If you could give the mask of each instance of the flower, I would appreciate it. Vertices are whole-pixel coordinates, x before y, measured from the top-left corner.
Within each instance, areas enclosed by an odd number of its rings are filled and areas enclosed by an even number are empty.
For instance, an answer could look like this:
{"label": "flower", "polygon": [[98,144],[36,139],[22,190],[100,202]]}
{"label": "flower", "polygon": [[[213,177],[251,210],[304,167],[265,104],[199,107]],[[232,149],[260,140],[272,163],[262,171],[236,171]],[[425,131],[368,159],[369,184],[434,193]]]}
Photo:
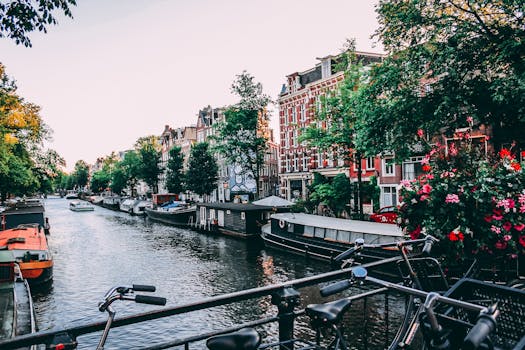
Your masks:
{"label": "flower", "polygon": [[519,241],[520,244],[524,247],[525,247],[525,235],[521,235],[523,236],[520,236],[518,241]]}
{"label": "flower", "polygon": [[424,136],[424,131],[422,129],[418,129],[417,132],[417,136],[421,138]]}
{"label": "flower", "polygon": [[459,198],[457,194],[447,194],[446,198],[445,199],[445,203],[458,203],[460,202]]}
{"label": "flower", "polygon": [[495,246],[496,249],[503,250],[507,248],[507,243],[502,241],[497,241],[494,246]]}
{"label": "flower", "polygon": [[504,235],[503,238],[505,242],[507,242],[511,240],[512,238],[512,236],[507,234],[508,235]]}
{"label": "flower", "polygon": [[505,158],[512,158],[511,152],[507,149],[506,148],[503,148],[499,151],[498,155],[499,153],[500,158],[504,159]]}
{"label": "flower", "polygon": [[426,184],[422,186],[422,193],[429,194],[432,190],[432,186],[428,185],[430,184]]}
{"label": "flower", "polygon": [[426,164],[425,163],[422,167],[422,170],[425,172],[430,172],[432,168],[431,167],[430,165]]}
{"label": "flower", "polygon": [[525,224],[521,223],[522,224],[516,224],[514,225],[514,229],[518,231],[519,232],[520,232],[525,228]]}
{"label": "flower", "polygon": [[511,230],[512,226],[513,225],[509,222],[505,222],[503,225],[503,227],[508,233]]}
{"label": "flower", "polygon": [[473,121],[473,118],[470,116],[469,115],[466,119],[467,123],[471,125],[472,125]]}
{"label": "flower", "polygon": [[521,170],[521,166],[520,163],[516,162],[511,162],[510,166],[511,166],[512,169],[516,171],[520,171]]}
{"label": "flower", "polygon": [[413,240],[419,238],[420,234],[422,229],[421,230],[421,225],[418,225],[416,228],[409,233],[411,239]]}
{"label": "flower", "polygon": [[463,241],[464,239],[464,234],[461,232],[457,231],[451,231],[448,236],[449,240],[452,241]]}

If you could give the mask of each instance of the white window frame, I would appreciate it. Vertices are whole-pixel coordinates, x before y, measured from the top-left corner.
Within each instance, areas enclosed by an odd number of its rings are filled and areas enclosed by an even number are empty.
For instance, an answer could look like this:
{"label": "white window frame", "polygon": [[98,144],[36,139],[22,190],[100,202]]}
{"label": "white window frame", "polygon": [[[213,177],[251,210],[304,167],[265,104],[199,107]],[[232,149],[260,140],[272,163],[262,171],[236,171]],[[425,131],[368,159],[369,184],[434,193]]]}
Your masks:
{"label": "white window frame", "polygon": [[[380,203],[381,207],[390,206],[396,206],[398,203],[399,197],[398,190],[397,186],[387,185],[383,186],[381,186],[381,192]],[[390,197],[387,201],[387,196]],[[388,192],[385,190],[388,189]]]}
{"label": "white window frame", "polygon": [[366,170],[374,170],[375,168],[375,157],[367,157],[366,160]]}
{"label": "white window frame", "polygon": [[[389,177],[394,177],[396,172],[396,169],[393,157],[387,157],[382,159],[382,176]],[[391,172],[387,170],[391,169]]]}

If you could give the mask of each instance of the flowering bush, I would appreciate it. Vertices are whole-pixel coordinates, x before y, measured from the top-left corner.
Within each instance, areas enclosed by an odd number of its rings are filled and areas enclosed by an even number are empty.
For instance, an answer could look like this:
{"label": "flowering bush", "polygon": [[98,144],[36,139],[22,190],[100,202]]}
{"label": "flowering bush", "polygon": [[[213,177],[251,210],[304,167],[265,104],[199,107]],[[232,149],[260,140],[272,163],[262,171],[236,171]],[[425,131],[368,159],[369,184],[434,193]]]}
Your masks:
{"label": "flowering bush", "polygon": [[525,253],[525,173],[520,164],[508,150],[504,149],[492,158],[472,145],[468,134],[464,134],[458,145],[452,144],[447,147],[440,145],[433,146],[422,161],[424,174],[415,180],[402,182],[401,195],[403,204],[400,210],[400,225],[412,239],[419,237],[423,231],[440,239],[439,252],[444,256],[446,265],[455,265],[468,258],[475,257],[489,263],[496,258],[512,260]]}

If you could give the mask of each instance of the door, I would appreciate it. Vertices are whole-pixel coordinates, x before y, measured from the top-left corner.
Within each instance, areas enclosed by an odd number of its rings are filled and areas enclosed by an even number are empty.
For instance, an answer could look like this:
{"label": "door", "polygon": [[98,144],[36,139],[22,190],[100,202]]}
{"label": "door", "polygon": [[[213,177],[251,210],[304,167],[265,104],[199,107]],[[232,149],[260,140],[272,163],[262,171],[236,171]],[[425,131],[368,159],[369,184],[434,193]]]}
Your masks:
{"label": "door", "polygon": [[223,210],[219,210],[217,211],[218,217],[218,226],[220,227],[224,227],[224,212]]}

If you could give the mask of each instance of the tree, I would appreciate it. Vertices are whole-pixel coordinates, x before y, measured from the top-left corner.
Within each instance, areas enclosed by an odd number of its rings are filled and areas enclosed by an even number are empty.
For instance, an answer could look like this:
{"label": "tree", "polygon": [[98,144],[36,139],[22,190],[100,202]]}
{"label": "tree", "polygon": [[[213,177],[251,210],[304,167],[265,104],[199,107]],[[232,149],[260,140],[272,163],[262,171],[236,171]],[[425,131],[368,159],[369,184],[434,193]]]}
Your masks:
{"label": "tree", "polygon": [[127,185],[127,178],[125,172],[123,168],[119,166],[117,166],[114,170],[111,177],[111,182],[110,187],[112,192],[117,194],[121,194],[121,193]]}
{"label": "tree", "polygon": [[357,186],[358,200],[357,211],[361,217],[363,213],[363,200],[361,163],[366,150],[362,148],[356,139],[355,132],[356,125],[361,117],[361,110],[359,106],[363,88],[367,82],[367,75],[363,68],[363,64],[358,59],[354,49],[354,41],[348,40],[340,56],[339,69],[344,69],[344,79],[335,91],[328,91],[321,98],[321,105],[314,117],[314,122],[304,129],[298,141],[306,141],[309,146],[332,153],[336,157],[343,157],[347,164],[355,163],[357,170]]}
{"label": "tree", "polygon": [[254,77],[245,71],[240,74],[236,76],[231,88],[232,92],[240,97],[240,101],[235,105],[228,108],[225,112],[225,120],[217,124],[216,128],[218,137],[216,137],[217,143],[214,149],[224,156],[230,164],[237,165],[241,167],[243,173],[251,173],[256,181],[256,193],[258,194],[260,171],[264,163],[264,157],[267,146],[267,137],[264,132],[269,120],[269,116],[266,108],[271,99],[262,92],[262,84],[254,81]]}
{"label": "tree", "polygon": [[139,174],[138,178],[142,179],[152,189],[154,193],[157,193],[158,177],[164,170],[159,167],[160,155],[160,146],[158,142],[158,138],[155,136],[140,137],[135,144],[135,149],[137,150],[139,158],[138,172]]}
{"label": "tree", "polygon": [[72,175],[73,176],[75,185],[79,187],[80,188],[87,186],[89,178],[89,166],[84,160],[80,160],[75,163],[75,166]]}
{"label": "tree", "polygon": [[117,167],[121,169],[126,180],[126,186],[130,188],[131,196],[134,196],[134,191],[137,184],[138,180],[141,175],[142,167],[141,160],[138,152],[134,151],[130,151],[125,153],[124,158],[122,162],[118,163]]}
{"label": "tree", "polygon": [[414,136],[419,128],[431,135],[438,133],[452,134],[455,129],[464,127],[466,118],[471,116],[478,125],[492,126],[494,134],[493,140],[497,143],[513,137],[522,138],[525,125],[525,39],[523,5],[522,1],[474,1],[454,0],[429,2],[416,0],[398,1],[381,0],[378,9],[380,27],[376,34],[382,40],[384,48],[389,54],[382,64],[372,70],[370,82],[361,105],[364,112],[357,132],[359,140],[367,149],[376,152],[394,150],[398,160],[404,159],[413,152]]}
{"label": "tree", "polygon": [[214,157],[210,152],[208,144],[204,142],[194,144],[191,150],[186,178],[187,189],[201,196],[210,194],[217,187],[218,173],[218,167]]}
{"label": "tree", "polygon": [[177,194],[185,190],[183,185],[184,179],[183,169],[184,161],[184,157],[179,146],[173,146],[169,152],[169,158],[167,166],[167,175],[166,180],[168,192]]}
{"label": "tree", "polygon": [[109,185],[111,180],[111,176],[106,170],[102,169],[100,171],[94,172],[91,178],[90,185],[90,187],[93,192],[98,193],[103,192]]}
{"label": "tree", "polygon": [[40,186],[35,159],[42,154],[41,147],[43,140],[49,139],[50,131],[43,122],[39,114],[40,108],[33,104],[27,102],[16,94],[16,83],[5,74],[4,66],[0,64],[0,194],[3,201],[10,193],[20,195],[36,192]]}
{"label": "tree", "polygon": [[348,177],[344,174],[337,174],[331,181],[319,173],[314,173],[314,179],[309,187],[310,195],[308,201],[310,203],[305,205],[311,209],[316,208],[321,204],[323,204],[328,207],[328,211],[339,217],[342,213],[347,211],[348,207],[347,206],[352,196],[353,187]]}
{"label": "tree", "polygon": [[38,1],[38,4],[34,4],[32,0],[14,0],[0,3],[0,37],[7,37],[14,40],[17,44],[21,44],[27,47],[31,47],[31,42],[27,34],[35,30],[47,32],[47,26],[53,24],[57,24],[54,12],[58,11],[71,18],[72,15],[70,7],[76,5],[76,0],[65,0],[43,1]]}

